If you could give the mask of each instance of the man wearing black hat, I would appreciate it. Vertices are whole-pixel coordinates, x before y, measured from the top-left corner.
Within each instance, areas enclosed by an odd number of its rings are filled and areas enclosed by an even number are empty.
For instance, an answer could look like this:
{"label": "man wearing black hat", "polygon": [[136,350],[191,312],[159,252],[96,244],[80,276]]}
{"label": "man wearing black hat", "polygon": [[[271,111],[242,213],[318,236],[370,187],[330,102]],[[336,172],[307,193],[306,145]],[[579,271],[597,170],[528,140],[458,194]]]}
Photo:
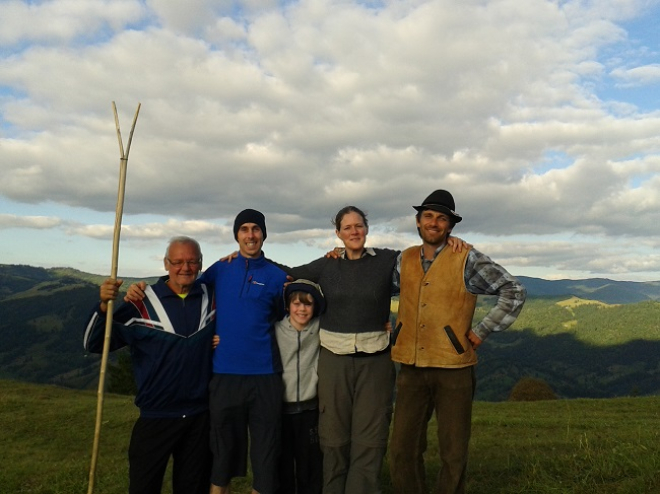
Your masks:
{"label": "man wearing black hat", "polygon": [[234,236],[239,245],[239,257],[232,262],[216,262],[201,276],[200,281],[214,286],[216,297],[216,333],[221,340],[214,353],[213,374],[210,385],[211,448],[214,455],[211,494],[229,493],[231,478],[247,475],[248,430],[250,441],[250,456],[253,474],[253,493],[272,494],[277,487],[277,472],[280,444],[280,425],[283,390],[281,361],[274,332],[274,323],[284,315],[283,288],[286,278],[286,273],[265,259],[262,246],[267,234],[264,214],[253,209],[245,209],[238,214],[234,223]]}
{"label": "man wearing black hat", "polygon": [[[426,448],[427,425],[434,408],[437,418],[439,451],[441,466],[435,494],[461,494],[465,492],[465,477],[471,425],[472,400],[475,388],[474,368],[477,362],[476,350],[490,333],[504,330],[512,324],[522,309],[526,295],[525,289],[519,281],[487,256],[472,248],[456,254],[444,248],[449,234],[462,219],[455,211],[454,199],[448,191],[436,190],[419,206],[415,206],[417,230],[424,244],[404,250],[398,257],[396,273],[400,287],[399,311],[391,355],[393,360],[402,364],[397,380],[397,394],[390,447],[390,467],[394,491],[398,494],[426,494],[423,454]],[[497,302],[480,323],[471,327],[478,295],[497,295]]]}

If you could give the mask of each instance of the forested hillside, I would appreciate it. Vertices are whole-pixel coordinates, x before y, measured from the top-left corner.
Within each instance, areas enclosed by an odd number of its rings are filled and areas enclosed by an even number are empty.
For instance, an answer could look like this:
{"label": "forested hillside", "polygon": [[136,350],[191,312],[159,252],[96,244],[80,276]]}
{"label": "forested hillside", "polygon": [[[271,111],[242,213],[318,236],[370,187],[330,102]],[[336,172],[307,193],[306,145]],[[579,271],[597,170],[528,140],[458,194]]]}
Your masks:
{"label": "forested hillside", "polygon": [[[505,400],[516,381],[526,376],[537,377],[547,381],[558,395],[564,397],[606,397],[660,394],[660,302],[651,299],[653,284],[626,284],[625,298],[630,298],[631,289],[645,302],[611,304],[574,297],[573,293],[546,295],[558,289],[554,282],[525,278],[528,285],[529,298],[517,322],[507,332],[492,335],[479,350],[477,400]],[[0,265],[0,363],[0,377],[40,383],[51,383],[77,388],[95,387],[98,374],[99,356],[85,354],[82,347],[82,334],[85,321],[98,299],[98,285],[103,277],[63,268],[55,269]],[[609,280],[582,280],[572,285],[586,287],[612,297]],[[475,317],[478,321],[492,303],[492,299],[481,298]],[[127,279],[125,286],[134,280]]]}
{"label": "forested hillside", "polygon": [[94,386],[98,378],[98,357],[84,353],[82,342],[84,323],[98,300],[98,286],[104,277],[65,268],[44,269],[27,266],[16,266],[0,265],[0,338],[2,342],[0,349],[0,378],[9,378],[32,382],[57,384],[75,388],[86,388]]}
{"label": "forested hillside", "polygon": [[[517,321],[507,332],[491,335],[479,350],[480,363],[477,368],[478,380],[477,398],[488,400],[505,400],[513,385],[522,377],[531,376],[546,380],[560,397],[605,397],[660,394],[660,302],[648,302],[612,305],[574,298],[559,299],[530,298]],[[491,304],[485,302],[477,311],[475,319],[480,319]]]}

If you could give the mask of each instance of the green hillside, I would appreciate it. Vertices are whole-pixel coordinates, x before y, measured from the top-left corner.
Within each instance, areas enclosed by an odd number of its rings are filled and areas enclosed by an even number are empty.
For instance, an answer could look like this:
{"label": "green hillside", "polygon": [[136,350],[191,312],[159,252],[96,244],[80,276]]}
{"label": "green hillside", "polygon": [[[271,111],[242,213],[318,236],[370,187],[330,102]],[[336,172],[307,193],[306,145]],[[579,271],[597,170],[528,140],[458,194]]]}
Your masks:
{"label": "green hillside", "polygon": [[[69,268],[44,269],[27,266],[16,266],[0,265],[0,337],[4,343],[0,347],[0,378],[9,378],[38,383],[50,383],[76,388],[89,388],[95,386],[98,378],[99,358],[95,355],[86,355],[82,346],[82,335],[85,322],[98,299],[98,286],[105,277],[85,273]],[[125,279],[124,288],[137,279]]]}
{"label": "green hillside", "polygon": [[[660,341],[660,303],[653,301],[647,301],[631,304],[610,304],[573,297],[552,299],[528,299],[524,309],[510,330],[528,330],[538,336],[546,336],[556,334],[569,334],[585,344],[597,346],[607,346],[623,344],[635,339]],[[485,312],[483,307],[475,316],[480,317]]]}
{"label": "green hillside", "polygon": [[[478,383],[477,398],[487,400],[505,400],[513,386],[521,377],[530,376],[540,378],[550,383],[555,392],[564,397],[587,397],[598,398],[637,395],[660,395],[660,303],[652,301],[612,305],[570,297],[529,299],[517,321],[504,333],[491,335],[479,350]],[[479,320],[486,312],[491,303],[484,303],[477,310],[474,320]]]}
{"label": "green hillside", "polygon": [[[660,394],[660,302],[650,299],[656,284],[624,283],[627,298],[634,291],[643,302],[613,304],[576,297],[571,294],[547,296],[548,292],[560,290],[563,285],[534,278],[526,305],[514,326],[504,333],[492,335],[479,350],[477,400],[504,401],[515,383],[527,376],[540,378],[548,382],[558,396],[598,398]],[[4,344],[0,347],[0,377],[30,382],[55,384],[76,388],[95,388],[100,357],[85,354],[82,348],[82,334],[87,317],[98,299],[98,285],[104,278],[68,268],[45,269],[26,266],[0,265],[0,336]],[[602,292],[621,286],[602,280],[583,280],[568,287],[572,290]],[[480,319],[493,301],[485,296],[480,301],[475,318]],[[124,287],[136,280],[126,278]]]}
{"label": "green hillside", "polygon": [[[475,403],[468,475],[468,494],[648,494],[660,492],[660,396],[601,400],[561,400],[534,402]],[[0,492],[16,494],[86,493],[95,419],[96,396],[94,392],[0,380],[0,428],[4,445],[0,450]],[[106,494],[121,494],[127,492],[127,449],[131,428],[137,414],[130,397],[109,394],[105,399],[96,487],[95,492]],[[429,479],[434,479],[438,470],[434,423],[429,428],[429,450],[426,457]],[[249,494],[249,478],[233,484],[235,494]],[[387,463],[382,476],[384,494],[392,494]],[[171,493],[169,481],[162,492]]]}

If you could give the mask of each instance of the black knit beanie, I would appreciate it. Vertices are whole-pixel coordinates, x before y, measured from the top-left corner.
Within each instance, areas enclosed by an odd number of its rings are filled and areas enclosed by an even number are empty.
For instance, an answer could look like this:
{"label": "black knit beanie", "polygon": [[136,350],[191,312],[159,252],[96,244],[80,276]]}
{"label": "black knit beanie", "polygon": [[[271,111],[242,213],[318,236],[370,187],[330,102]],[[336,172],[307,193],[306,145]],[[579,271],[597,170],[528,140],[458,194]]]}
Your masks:
{"label": "black knit beanie", "polygon": [[263,235],[263,240],[265,240],[267,236],[266,226],[265,222],[265,218],[263,214],[257,210],[251,209],[245,209],[238,214],[235,219],[233,228],[234,234],[235,239],[237,240],[237,234],[241,226],[246,223],[252,223],[257,224],[261,228]]}

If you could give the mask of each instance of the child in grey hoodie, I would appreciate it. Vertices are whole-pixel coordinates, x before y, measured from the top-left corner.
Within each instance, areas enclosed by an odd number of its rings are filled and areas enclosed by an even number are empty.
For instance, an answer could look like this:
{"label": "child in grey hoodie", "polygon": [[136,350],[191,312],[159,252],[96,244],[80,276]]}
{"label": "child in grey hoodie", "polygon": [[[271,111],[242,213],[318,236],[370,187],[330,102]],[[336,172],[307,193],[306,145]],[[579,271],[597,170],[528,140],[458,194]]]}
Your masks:
{"label": "child in grey hoodie", "polygon": [[318,431],[317,365],[320,347],[319,330],[319,316],[325,309],[325,301],[320,287],[311,281],[300,279],[287,285],[284,294],[288,315],[274,326],[283,366],[284,396],[282,424],[282,451],[280,463],[280,481],[279,494],[320,494],[322,489],[322,455],[319,444]]}

